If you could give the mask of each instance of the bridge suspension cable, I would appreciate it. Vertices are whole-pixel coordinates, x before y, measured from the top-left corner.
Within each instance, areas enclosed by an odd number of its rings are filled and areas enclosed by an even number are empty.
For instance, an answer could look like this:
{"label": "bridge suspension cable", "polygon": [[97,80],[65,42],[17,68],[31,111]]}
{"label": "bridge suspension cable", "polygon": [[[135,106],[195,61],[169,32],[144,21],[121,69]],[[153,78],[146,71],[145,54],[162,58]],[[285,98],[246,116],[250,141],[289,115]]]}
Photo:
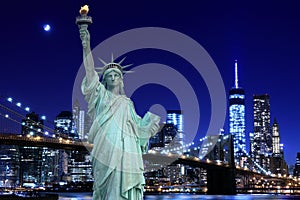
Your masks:
{"label": "bridge suspension cable", "polygon": [[256,166],[266,175],[271,175],[271,172],[269,172],[266,170],[260,165],[258,164],[260,163],[258,163],[252,159],[250,155],[247,153],[245,149],[240,146],[242,145],[239,145],[239,146],[243,152],[247,157],[249,159],[253,162],[255,166]]}
{"label": "bridge suspension cable", "polygon": [[[54,133],[54,129],[49,127],[44,124],[39,128],[35,128],[22,123],[22,120],[26,119],[27,120],[31,123],[34,123],[35,121],[29,118],[25,118],[27,117],[19,112],[18,112],[9,107],[4,105],[4,103],[0,103],[0,110],[3,112],[0,112],[0,116],[15,123],[19,125],[27,127],[37,132],[43,133],[40,129],[45,131],[44,132],[45,133]],[[29,112],[27,108],[25,111]],[[2,99],[5,99],[3,98],[5,97],[1,96]],[[6,101],[10,101],[6,99]]]}

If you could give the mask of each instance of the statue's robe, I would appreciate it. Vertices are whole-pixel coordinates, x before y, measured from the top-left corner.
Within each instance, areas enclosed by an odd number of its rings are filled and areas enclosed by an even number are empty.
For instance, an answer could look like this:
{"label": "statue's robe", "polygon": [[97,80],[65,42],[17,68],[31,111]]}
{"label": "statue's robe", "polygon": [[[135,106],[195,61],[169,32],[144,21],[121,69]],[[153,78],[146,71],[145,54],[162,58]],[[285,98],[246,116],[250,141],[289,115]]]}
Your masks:
{"label": "statue's robe", "polygon": [[88,104],[88,113],[93,122],[88,135],[88,142],[95,144],[91,153],[93,164],[93,174],[95,182],[93,188],[93,198],[98,200],[107,199],[117,200],[120,199],[143,199],[143,187],[145,183],[143,172],[144,168],[143,166],[142,153],[147,150],[148,141],[150,137],[155,135],[159,127],[159,116],[147,112],[143,118],[137,115],[132,101],[124,95],[116,95],[107,90],[99,80],[97,73],[95,71],[92,80],[88,83],[85,76],[82,83],[82,91]]}

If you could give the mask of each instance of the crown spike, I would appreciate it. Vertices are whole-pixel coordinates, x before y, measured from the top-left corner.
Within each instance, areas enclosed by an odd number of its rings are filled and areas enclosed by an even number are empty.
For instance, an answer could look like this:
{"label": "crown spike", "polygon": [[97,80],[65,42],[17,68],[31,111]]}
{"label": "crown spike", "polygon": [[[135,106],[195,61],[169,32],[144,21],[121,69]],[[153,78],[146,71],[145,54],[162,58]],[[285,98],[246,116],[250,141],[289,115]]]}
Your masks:
{"label": "crown spike", "polygon": [[95,67],[95,72],[96,70],[97,74],[103,74],[104,68],[106,67]]}
{"label": "crown spike", "polygon": [[104,65],[104,66],[108,64],[105,62],[105,61],[98,57],[98,58]]}
{"label": "crown spike", "polygon": [[121,65],[121,64],[126,58],[125,56],[118,64]]}
{"label": "crown spike", "polygon": [[111,57],[111,63],[114,63],[114,57],[112,52]]}
{"label": "crown spike", "polygon": [[103,70],[105,68],[103,67],[95,67],[96,70]]}
{"label": "crown spike", "polygon": [[124,69],[133,65],[134,64],[129,64],[121,67],[123,68],[121,69]]}
{"label": "crown spike", "polygon": [[98,59],[105,65],[102,67],[95,67],[95,69],[98,74],[102,74],[108,69],[112,68],[116,68],[120,70],[121,72],[125,74],[126,73],[131,73],[134,71],[124,71],[123,69],[127,68],[128,67],[133,65],[134,64],[130,64],[123,66],[121,66],[121,64],[125,59],[126,57],[122,59],[119,63],[114,62],[114,58],[112,53],[112,58],[111,56],[112,62],[106,63],[105,61],[98,57]]}
{"label": "crown spike", "polygon": [[128,71],[123,71],[124,74],[134,73],[135,72],[130,70]]}

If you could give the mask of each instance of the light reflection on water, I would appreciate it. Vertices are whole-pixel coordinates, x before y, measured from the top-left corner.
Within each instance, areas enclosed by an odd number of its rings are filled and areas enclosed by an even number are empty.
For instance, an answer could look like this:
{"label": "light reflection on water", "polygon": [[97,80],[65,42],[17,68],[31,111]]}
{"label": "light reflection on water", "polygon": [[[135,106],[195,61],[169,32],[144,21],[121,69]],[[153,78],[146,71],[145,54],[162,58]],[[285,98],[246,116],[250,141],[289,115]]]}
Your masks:
{"label": "light reflection on water", "polygon": [[[189,199],[194,200],[198,199],[205,200],[281,200],[300,199],[300,196],[280,195],[258,194],[260,195],[233,195],[235,196],[229,195],[206,195],[174,194],[171,194],[167,195],[146,195],[144,199],[145,200],[185,200]],[[59,196],[59,200],[92,200],[92,193],[60,193]]]}
{"label": "light reflection on water", "polygon": [[282,200],[287,199],[285,200],[296,199],[300,199],[300,196],[296,196],[278,195],[261,194],[257,195],[196,195],[178,194],[173,194],[169,195],[150,195],[145,197],[145,200],[170,200],[168,199],[176,200],[180,200],[189,199],[194,200],[198,199],[205,200]]}
{"label": "light reflection on water", "polygon": [[59,200],[92,200],[92,193],[59,193]]}

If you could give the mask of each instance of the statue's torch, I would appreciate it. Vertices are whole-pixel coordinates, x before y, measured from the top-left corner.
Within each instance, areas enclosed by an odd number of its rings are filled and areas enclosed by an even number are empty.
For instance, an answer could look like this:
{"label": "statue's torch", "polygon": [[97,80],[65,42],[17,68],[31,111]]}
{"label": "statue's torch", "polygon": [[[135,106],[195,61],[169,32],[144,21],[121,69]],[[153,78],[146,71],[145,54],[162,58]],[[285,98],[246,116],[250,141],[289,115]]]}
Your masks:
{"label": "statue's torch", "polygon": [[[87,15],[89,11],[89,9],[88,5],[85,5],[79,10],[80,16],[76,17],[76,24],[78,25],[79,29],[83,30],[86,29],[87,31],[88,25],[92,24],[92,17],[91,17]],[[85,46],[85,44],[82,45]]]}

